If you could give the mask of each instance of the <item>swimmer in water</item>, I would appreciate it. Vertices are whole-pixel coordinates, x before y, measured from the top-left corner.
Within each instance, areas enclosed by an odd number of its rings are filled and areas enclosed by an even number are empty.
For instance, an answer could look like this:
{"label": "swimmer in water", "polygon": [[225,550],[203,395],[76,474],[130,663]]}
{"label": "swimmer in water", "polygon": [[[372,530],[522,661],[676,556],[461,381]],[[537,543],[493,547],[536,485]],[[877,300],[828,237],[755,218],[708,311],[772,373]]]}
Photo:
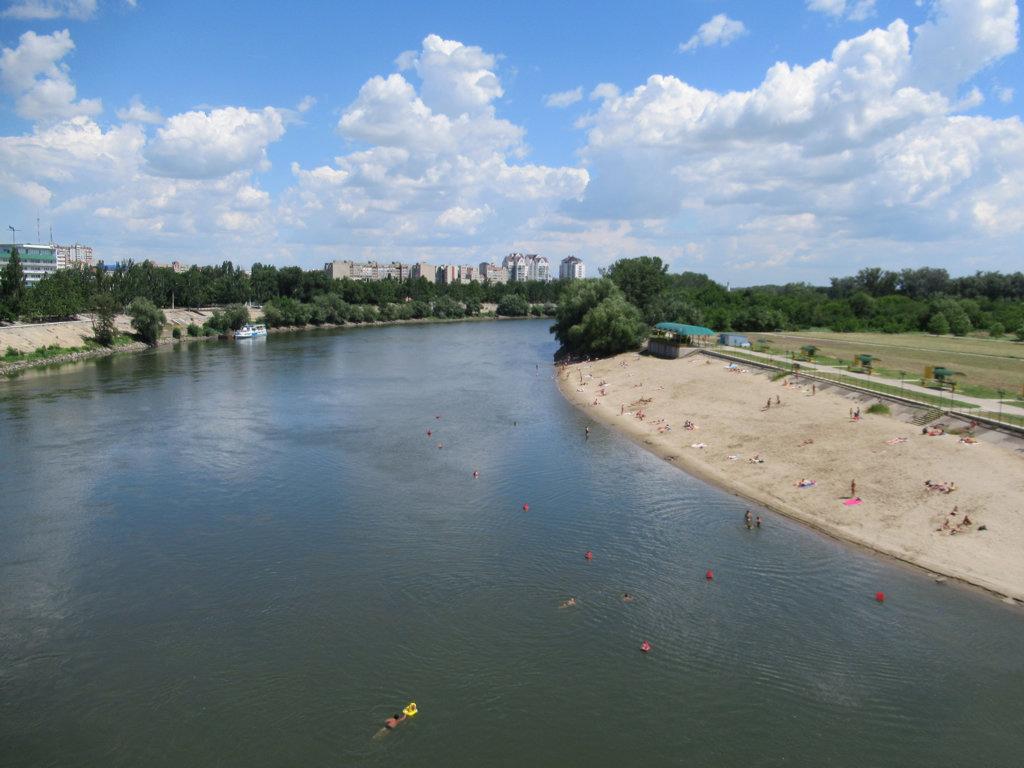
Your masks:
{"label": "swimmer in water", "polygon": [[746,527],[750,529],[752,528],[753,518],[752,514],[750,510],[746,510],[744,517]]}
{"label": "swimmer in water", "polygon": [[634,596],[628,593],[624,593],[622,599],[623,603],[629,603],[634,602],[635,598]]}
{"label": "swimmer in water", "polygon": [[759,514],[756,518],[756,522],[755,524],[757,528],[761,528],[762,526],[762,518]]}
{"label": "swimmer in water", "polygon": [[575,596],[568,599],[562,602],[559,607],[562,608],[576,607],[577,603]]}
{"label": "swimmer in water", "polygon": [[390,717],[385,720],[384,725],[373,737],[375,740],[381,738],[390,731],[395,729],[399,725],[406,721],[409,717],[403,712],[401,713],[395,713]]}

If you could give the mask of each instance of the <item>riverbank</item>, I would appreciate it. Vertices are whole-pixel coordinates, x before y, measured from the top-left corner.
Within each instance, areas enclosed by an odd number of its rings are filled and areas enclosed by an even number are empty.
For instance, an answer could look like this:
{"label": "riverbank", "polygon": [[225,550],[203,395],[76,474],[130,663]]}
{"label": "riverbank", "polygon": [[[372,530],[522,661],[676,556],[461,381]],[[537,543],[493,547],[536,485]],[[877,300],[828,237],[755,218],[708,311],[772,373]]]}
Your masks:
{"label": "riverbank", "polygon": [[[59,323],[49,323],[36,326],[23,324],[0,327],[0,352],[9,346],[30,351],[48,345],[79,347],[92,337],[91,320],[76,320]],[[30,369],[102,358],[115,354],[141,352],[153,348],[141,342],[107,348],[77,349],[73,352],[46,358],[0,362],[0,376],[12,375]],[[531,316],[520,317],[472,316],[459,318],[426,318],[358,323],[287,326],[267,329],[272,334],[365,327],[519,320],[551,319]],[[156,346],[217,340],[223,336],[205,336],[191,337],[186,335],[184,326],[193,321],[199,326],[212,314],[213,310],[166,310],[169,322]],[[115,324],[121,333],[131,333],[130,318],[118,314]],[[183,332],[180,339],[174,339],[170,332],[176,326]],[[257,322],[262,316],[256,315],[252,319]],[[179,313],[172,318],[170,312]]]}
{"label": "riverbank", "polygon": [[[701,478],[840,539],[860,545],[937,573],[1024,601],[1024,443],[1004,438],[967,443],[952,434],[922,436],[921,428],[892,416],[867,414],[868,396],[859,401],[839,387],[791,386],[787,379],[773,381],[770,373],[754,368],[731,368],[722,360],[700,355],[669,361],[628,353],[604,360],[565,366],[557,379],[562,393],[589,416],[620,431],[660,457]],[[929,489],[924,482],[956,484],[952,494]],[[848,505],[853,480],[860,503]],[[850,419],[852,408],[861,408],[860,420]],[[815,481],[813,487],[797,487],[802,479]],[[683,427],[688,420],[697,427],[691,431]]]}

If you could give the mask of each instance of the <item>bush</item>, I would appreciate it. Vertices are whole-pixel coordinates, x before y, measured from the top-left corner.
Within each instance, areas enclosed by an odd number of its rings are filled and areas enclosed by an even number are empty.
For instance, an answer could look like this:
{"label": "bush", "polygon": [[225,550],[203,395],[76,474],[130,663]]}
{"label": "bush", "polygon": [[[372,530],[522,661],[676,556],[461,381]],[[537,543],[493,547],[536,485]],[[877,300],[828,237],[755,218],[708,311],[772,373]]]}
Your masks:
{"label": "bush", "polygon": [[891,409],[887,404],[881,403],[874,403],[866,409],[866,412],[870,414],[887,415],[891,414]]}
{"label": "bush", "polygon": [[518,294],[511,293],[505,295],[499,302],[495,313],[499,316],[516,317],[526,316],[530,309],[528,301],[522,296]]}
{"label": "bush", "polygon": [[180,339],[182,334],[180,327],[175,326],[172,330],[172,337],[175,339]]}
{"label": "bush", "polygon": [[1022,325],[1016,330],[1015,335],[1017,342],[1024,342],[1024,325]]}
{"label": "bush", "polygon": [[442,319],[449,318],[459,318],[464,316],[465,310],[461,304],[448,297],[443,297],[434,302],[432,316]]}
{"label": "bush", "polygon": [[14,358],[20,356],[21,352],[16,348],[12,346],[7,346],[4,357],[9,358]]}
{"label": "bush", "polygon": [[110,293],[103,293],[96,296],[93,303],[94,315],[92,326],[95,340],[103,346],[111,346],[117,333],[117,329],[114,320],[116,313],[116,301]]}
{"label": "bush", "polygon": [[189,323],[186,329],[187,335],[191,337],[198,337],[200,333],[200,327],[194,323]]}
{"label": "bush", "polygon": [[996,338],[1002,338],[1005,334],[1006,330],[1004,325],[998,322],[994,322],[989,329],[989,333],[991,337]]}
{"label": "bush", "polygon": [[950,331],[949,323],[944,314],[940,312],[938,312],[929,319],[928,328],[928,332],[935,335],[947,335]]}
{"label": "bush", "polygon": [[536,304],[530,305],[530,315],[536,317],[541,317],[543,313],[543,310],[541,306]]}
{"label": "bush", "polygon": [[207,325],[203,325],[202,332],[203,336],[208,338],[214,336],[218,335],[218,331],[212,328]]}
{"label": "bush", "polygon": [[163,326],[166,322],[166,318],[163,312],[153,302],[141,297],[137,297],[128,308],[128,314],[132,317],[131,324],[138,334],[141,340],[150,345],[155,345],[160,335]]}

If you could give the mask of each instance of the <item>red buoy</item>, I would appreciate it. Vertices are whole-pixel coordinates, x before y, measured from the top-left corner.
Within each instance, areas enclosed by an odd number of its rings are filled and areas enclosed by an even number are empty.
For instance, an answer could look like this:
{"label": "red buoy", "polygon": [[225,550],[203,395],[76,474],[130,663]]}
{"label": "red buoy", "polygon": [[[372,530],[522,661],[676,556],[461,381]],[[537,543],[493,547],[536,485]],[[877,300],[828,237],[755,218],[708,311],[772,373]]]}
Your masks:
{"label": "red buoy", "polygon": [[651,651],[652,645],[646,640],[644,640],[641,645],[640,648],[642,652],[647,653]]}
{"label": "red buoy", "polygon": [[522,506],[523,511],[529,511],[529,507],[530,508],[528,503],[524,503]]}
{"label": "red buoy", "polygon": [[593,559],[593,552],[588,550],[585,554],[584,556],[587,561],[588,559],[588,561]]}
{"label": "red buoy", "polygon": [[713,571],[709,569],[708,571],[707,569],[705,576],[706,580],[710,581],[713,580],[714,576]]}
{"label": "red buoy", "polygon": [[879,591],[875,593],[875,598],[877,602],[882,603],[885,601],[885,593],[880,591]]}

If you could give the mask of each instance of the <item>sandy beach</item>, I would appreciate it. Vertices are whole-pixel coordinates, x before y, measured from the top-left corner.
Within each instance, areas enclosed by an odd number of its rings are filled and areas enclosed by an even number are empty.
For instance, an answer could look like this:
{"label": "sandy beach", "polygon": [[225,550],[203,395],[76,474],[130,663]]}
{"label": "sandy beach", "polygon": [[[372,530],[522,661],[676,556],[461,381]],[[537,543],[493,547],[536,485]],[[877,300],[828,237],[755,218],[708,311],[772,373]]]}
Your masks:
{"label": "sandy beach", "polygon": [[[978,431],[977,443],[964,442],[955,434],[929,436],[909,421],[915,413],[894,408],[892,416],[865,413],[873,398],[835,387],[784,379],[772,381],[772,372],[697,353],[678,360],[664,360],[630,353],[599,361],[575,364],[559,369],[559,386],[568,399],[591,417],[621,431],[657,455],[693,474],[826,533],[919,566],[934,574],[955,578],[1024,601],[1024,441]],[[928,488],[926,481],[938,485],[954,483],[953,492]],[[861,418],[852,420],[850,411],[860,408]],[[812,487],[798,487],[800,480],[813,481]]]}

